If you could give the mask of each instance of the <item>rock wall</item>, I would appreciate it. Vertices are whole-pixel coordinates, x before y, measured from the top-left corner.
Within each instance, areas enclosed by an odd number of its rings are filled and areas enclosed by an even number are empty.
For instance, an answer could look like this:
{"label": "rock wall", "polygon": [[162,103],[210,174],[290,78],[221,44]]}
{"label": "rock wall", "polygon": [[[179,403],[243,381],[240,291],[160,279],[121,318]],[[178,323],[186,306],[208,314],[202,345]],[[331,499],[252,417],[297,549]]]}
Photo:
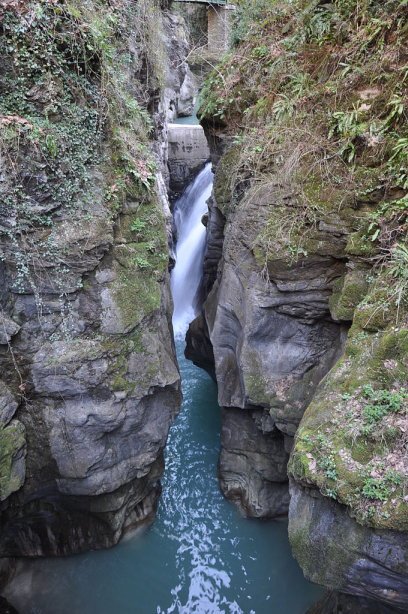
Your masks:
{"label": "rock wall", "polygon": [[[182,20],[162,11],[154,2],[124,2],[107,5],[96,2],[57,5],[40,1],[21,5],[15,2],[1,14],[1,143],[0,276],[1,280],[0,387],[0,553],[1,557],[61,555],[114,545],[126,531],[151,518],[155,511],[163,468],[163,453],[168,431],[180,404],[180,384],[172,336],[168,265],[170,225],[166,191],[167,161],[167,122],[188,73],[184,60]],[[171,69],[172,63],[180,68],[176,74]]]}
{"label": "rock wall", "polygon": [[208,5],[191,2],[176,3],[173,4],[172,9],[176,14],[182,16],[186,23],[189,34],[190,47],[191,49],[206,46],[208,39],[208,29],[207,6]]}
{"label": "rock wall", "polygon": [[[398,78],[406,63],[406,16],[396,1],[392,17],[377,1],[368,5],[362,22],[358,21],[356,5],[340,1],[329,6],[280,3],[250,8],[240,3],[233,37],[240,43],[206,79],[200,112],[217,169],[207,228],[207,250],[202,288],[203,312],[189,329],[187,356],[216,375],[223,414],[220,472],[222,490],[248,515],[279,515],[288,503],[281,467],[290,451],[289,474],[292,480],[289,516],[289,534],[293,550],[307,577],[334,590],[383,603],[380,610],[407,609],[406,489],[408,484],[406,426],[408,407],[407,382],[407,191],[405,154],[400,154],[407,128],[406,97]],[[383,19],[377,39],[369,38],[370,27]],[[326,604],[333,612],[342,610],[343,599]],[[389,111],[397,99],[401,101],[400,111]],[[379,87],[372,87],[374,74]]]}
{"label": "rock wall", "polygon": [[399,532],[384,530],[374,532],[369,528],[355,522],[344,507],[313,490],[306,490],[294,482],[291,487],[290,522],[290,537],[297,558],[307,577],[314,582],[326,584],[335,589],[366,598],[385,603],[405,611],[408,598],[407,567],[406,553],[408,536]]}
{"label": "rock wall", "polygon": [[[285,466],[292,440],[304,411],[311,399],[318,383],[341,354],[347,328],[330,319],[329,300],[334,281],[343,274],[344,264],[325,251],[290,265],[277,254],[277,260],[268,260],[266,271],[256,252],[256,240],[266,223],[272,207],[277,207],[291,199],[291,189],[271,191],[271,186],[278,185],[278,179],[272,180],[268,189],[247,191],[239,196],[240,200],[232,207],[228,185],[229,177],[227,169],[236,155],[233,147],[222,158],[217,170],[208,226],[208,243],[204,266],[203,293],[206,298],[202,316],[189,327],[187,355],[200,365],[207,366],[209,351],[200,349],[211,343],[214,356],[214,368],[219,391],[219,402],[223,409],[222,450],[220,460],[221,487],[226,495],[235,500],[241,498],[239,505],[251,515],[274,516],[285,512],[289,501]],[[258,449],[260,466],[269,463],[271,476],[265,480],[252,480],[254,461],[237,464],[235,471],[240,487],[233,487],[231,480],[231,455],[235,454],[236,444],[228,433],[232,429],[227,425],[231,419],[238,438],[247,443],[246,452],[249,456]],[[319,241],[344,243],[342,236],[325,229],[319,236]],[[263,413],[263,418],[253,422],[246,411],[237,412],[237,408]],[[273,447],[268,443],[273,431]],[[210,133],[209,143],[215,142]],[[247,503],[258,499],[258,504]]]}

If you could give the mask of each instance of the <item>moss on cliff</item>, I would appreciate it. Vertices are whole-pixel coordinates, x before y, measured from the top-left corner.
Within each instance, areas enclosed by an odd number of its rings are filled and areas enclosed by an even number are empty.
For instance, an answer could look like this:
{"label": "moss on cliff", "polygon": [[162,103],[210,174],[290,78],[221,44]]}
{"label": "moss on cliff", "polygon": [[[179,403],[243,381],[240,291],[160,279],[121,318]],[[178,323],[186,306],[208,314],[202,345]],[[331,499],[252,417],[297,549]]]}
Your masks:
{"label": "moss on cliff", "polygon": [[333,293],[329,301],[329,306],[333,319],[339,321],[352,321],[355,309],[365,296],[368,288],[368,283],[367,279],[369,268],[364,267],[363,269],[356,268],[346,273],[343,277],[338,279],[333,286]]}
{"label": "moss on cliff", "polygon": [[[79,224],[93,221],[96,226],[104,218],[104,230],[107,240],[128,199],[146,202],[152,215],[158,210],[155,188],[155,165],[148,145],[152,122],[145,107],[150,89],[159,86],[162,67],[156,55],[162,49],[158,41],[152,41],[152,23],[157,11],[155,2],[143,2],[134,7],[125,1],[108,5],[98,0],[76,1],[56,3],[40,0],[13,6],[1,16],[1,53],[4,60],[0,74],[2,93],[0,105],[0,149],[7,176],[3,201],[13,222],[10,228],[1,228],[5,240],[4,257],[13,260],[18,270],[16,290],[32,289],[38,295],[41,289],[36,272],[43,259],[33,268],[33,256],[41,239],[47,268],[53,267],[52,291],[62,292],[71,274],[64,262],[68,255],[53,236],[61,231],[61,220],[75,218]],[[102,211],[95,211],[93,188],[96,172],[102,182],[103,196]],[[124,34],[141,40],[137,52],[131,58]],[[72,237],[70,249],[80,253],[88,248]],[[148,276],[134,261],[133,268],[135,276]],[[152,231],[164,222],[161,216]],[[129,69],[134,71],[133,79],[129,79]],[[146,69],[150,75],[146,83]]]}
{"label": "moss on cliff", "polygon": [[23,462],[26,442],[25,437],[25,430],[22,424],[18,421],[14,421],[6,427],[0,427],[0,501],[4,500],[12,493],[20,489],[25,479],[24,464],[20,467],[16,468],[16,460],[19,456]]}
{"label": "moss on cliff", "polygon": [[[168,261],[166,226],[156,183],[156,157],[152,145],[154,127],[151,115],[157,111],[165,64],[159,3],[154,0],[104,2],[100,0],[31,0],[27,2],[0,2],[0,168],[0,255],[3,287],[2,304],[11,314],[21,294],[28,309],[15,309],[22,332],[19,339],[13,339],[13,351],[1,361],[11,371],[18,367],[24,391],[33,369],[32,357],[41,344],[48,344],[50,369],[66,368],[74,374],[93,360],[106,363],[106,392],[134,393],[143,396],[166,369],[151,352],[152,346],[163,352],[157,339],[142,342],[143,334],[167,335],[167,319],[162,310],[162,296]],[[0,486],[2,498],[24,483],[12,472],[17,451],[21,450],[21,434],[13,424],[0,432],[1,464]],[[36,447],[44,445],[45,433],[31,434],[29,462],[35,465]],[[84,377],[76,386],[92,395],[94,385]],[[38,389],[27,385],[27,398],[38,400]],[[28,411],[23,400],[21,410],[23,418]],[[48,393],[47,403],[52,404],[52,393]],[[30,467],[31,474],[39,467]]]}
{"label": "moss on cliff", "polygon": [[[408,104],[406,95],[408,30],[405,2],[366,0],[362,3],[339,0],[330,3],[276,2],[239,3],[234,47],[208,79],[202,94],[201,118],[216,137],[220,127],[236,144],[222,159],[216,185],[216,197],[229,222],[233,223],[236,207],[233,195],[245,189],[246,195],[237,206],[247,207],[252,195],[262,193],[270,197],[252,201],[261,202],[259,230],[251,245],[260,272],[276,283],[282,269],[299,272],[316,259],[331,258],[338,261],[329,306],[333,320],[352,323],[343,358],[323,380],[302,421],[289,469],[295,479],[318,488],[322,494],[345,504],[360,523],[380,528],[408,530],[407,517],[408,468],[406,464],[407,380],[408,220]],[[264,395],[263,382],[255,377],[247,381],[255,401]]]}
{"label": "moss on cliff", "polygon": [[289,470],[292,476],[301,482],[316,486],[325,495],[332,497],[349,507],[351,514],[360,522],[373,527],[403,531],[408,530],[407,518],[408,506],[406,495],[408,487],[408,468],[406,456],[406,432],[408,417],[408,391],[405,386],[408,379],[408,330],[398,326],[395,321],[383,330],[369,332],[358,324],[361,308],[358,306],[346,348],[346,355],[326,377],[305,414],[298,432]]}
{"label": "moss on cliff", "polygon": [[[0,74],[2,93],[0,105],[0,149],[7,177],[3,202],[12,223],[9,228],[2,227],[3,256],[17,268],[15,290],[34,292],[41,313],[41,294],[44,290],[40,269],[45,266],[51,273],[46,290],[64,296],[68,286],[70,292],[82,286],[81,276],[73,272],[65,262],[85,258],[87,251],[101,243],[112,247],[114,233],[116,238],[115,259],[118,264],[114,294],[126,330],[140,323],[144,316],[160,307],[160,285],[168,259],[164,220],[155,185],[155,162],[149,146],[152,123],[146,107],[150,91],[161,84],[163,62],[156,2],[148,0],[132,5],[126,1],[110,4],[94,0],[55,3],[40,0],[13,6],[1,16],[1,51],[4,61]],[[139,41],[138,48],[130,51],[125,34]],[[89,227],[90,240],[84,236],[83,227]],[[67,307],[62,304],[61,315],[64,320]],[[82,267],[75,262],[73,269]]]}
{"label": "moss on cliff", "polygon": [[[221,173],[229,178],[224,182],[231,195],[242,181],[249,181],[253,187],[269,186],[276,200],[270,206],[270,218],[256,243],[258,260],[275,259],[277,251],[290,262],[309,254],[331,251],[333,255],[344,256],[344,243],[339,242],[340,235],[349,235],[346,253],[369,258],[392,246],[399,232],[403,233],[407,210],[407,201],[400,202],[407,190],[406,103],[403,84],[407,79],[404,46],[408,37],[403,4],[397,0],[385,3],[366,0],[363,9],[355,3],[338,0],[329,9],[319,3],[298,2],[240,4],[237,28],[239,43],[209,77],[202,93],[201,118],[210,125],[220,123],[236,140],[235,155],[221,162]],[[275,211],[276,206],[281,207],[279,192],[285,193],[284,210]],[[224,208],[223,187],[217,187]],[[339,247],[330,244],[332,236]],[[288,185],[292,193],[288,202]]]}

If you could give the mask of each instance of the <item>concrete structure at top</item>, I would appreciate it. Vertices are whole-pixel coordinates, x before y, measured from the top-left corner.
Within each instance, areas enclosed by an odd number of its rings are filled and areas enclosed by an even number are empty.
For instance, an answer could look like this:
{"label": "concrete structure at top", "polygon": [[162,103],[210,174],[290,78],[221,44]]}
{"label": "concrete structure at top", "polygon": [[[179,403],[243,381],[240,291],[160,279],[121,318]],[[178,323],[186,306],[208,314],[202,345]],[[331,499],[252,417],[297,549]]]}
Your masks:
{"label": "concrete structure at top", "polygon": [[225,0],[173,0],[179,2],[195,4],[204,4],[208,5],[208,50],[211,52],[223,52],[228,50],[229,46],[229,40],[231,17],[232,13],[235,9],[234,5],[229,3]]}
{"label": "concrete structure at top", "polygon": [[181,193],[186,186],[210,158],[210,153],[205,135],[203,129],[199,124],[185,125],[173,123],[169,124],[168,139],[169,148],[168,153],[168,163],[170,175],[170,189],[175,194]]}

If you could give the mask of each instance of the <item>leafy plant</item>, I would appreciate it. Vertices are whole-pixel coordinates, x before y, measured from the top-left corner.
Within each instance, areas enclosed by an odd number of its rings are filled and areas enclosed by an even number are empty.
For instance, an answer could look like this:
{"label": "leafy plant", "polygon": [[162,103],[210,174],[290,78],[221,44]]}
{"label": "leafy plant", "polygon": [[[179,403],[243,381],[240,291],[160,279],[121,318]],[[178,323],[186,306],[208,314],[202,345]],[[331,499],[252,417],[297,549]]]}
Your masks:
{"label": "leafy plant", "polygon": [[396,182],[404,189],[408,189],[408,137],[400,137],[397,141],[393,148],[393,152],[388,162],[391,171],[396,178]]}
{"label": "leafy plant", "polygon": [[130,227],[131,231],[135,232],[140,233],[145,229],[147,225],[146,221],[139,218],[136,218],[132,223]]}
{"label": "leafy plant", "polygon": [[135,265],[140,269],[145,269],[150,268],[151,265],[149,261],[146,257],[142,256],[136,256],[134,260]]}
{"label": "leafy plant", "polygon": [[353,161],[356,155],[355,140],[365,129],[365,125],[360,123],[359,118],[359,110],[355,108],[351,111],[337,111],[332,114],[330,122],[331,125],[329,130],[328,137],[329,139],[336,135],[342,139],[339,155],[346,159],[349,163]]}
{"label": "leafy plant", "polygon": [[272,111],[277,121],[280,121],[287,117],[289,117],[293,114],[295,103],[294,105],[294,100],[285,95],[281,95],[273,104]]}
{"label": "leafy plant", "polygon": [[376,390],[370,385],[363,386],[363,397],[368,401],[363,408],[363,415],[366,422],[370,425],[374,425],[385,417],[388,413],[397,413],[401,411],[404,401],[408,398],[408,394],[403,387],[398,391],[393,392],[383,389]]}
{"label": "leafy plant", "polygon": [[396,488],[400,486],[403,482],[403,478],[398,472],[393,469],[389,469],[382,477],[374,477],[370,475],[366,476],[364,480],[361,492],[367,498],[373,500],[385,502],[385,501],[389,500]]}
{"label": "leafy plant", "polygon": [[329,38],[333,23],[333,12],[320,7],[314,11],[306,11],[305,13],[303,27],[304,27],[305,39],[308,42],[316,42],[321,45]]}
{"label": "leafy plant", "polygon": [[386,124],[390,124],[400,119],[404,113],[405,107],[404,101],[401,95],[394,93],[391,98],[386,107],[390,109],[389,110],[386,120]]}
{"label": "leafy plant", "polygon": [[317,464],[319,468],[323,470],[325,474],[328,479],[336,480],[338,479],[338,475],[335,462],[334,455],[330,454],[331,455],[324,455],[319,459]]}
{"label": "leafy plant", "polygon": [[364,482],[362,490],[362,494],[369,499],[381,501],[385,501],[389,498],[390,494],[389,488],[384,480],[376,478],[371,477],[367,477]]}
{"label": "leafy plant", "polygon": [[394,291],[396,304],[399,308],[403,301],[407,300],[408,292],[408,245],[401,243],[399,243],[393,248],[389,270],[390,274],[395,280],[395,289]]}

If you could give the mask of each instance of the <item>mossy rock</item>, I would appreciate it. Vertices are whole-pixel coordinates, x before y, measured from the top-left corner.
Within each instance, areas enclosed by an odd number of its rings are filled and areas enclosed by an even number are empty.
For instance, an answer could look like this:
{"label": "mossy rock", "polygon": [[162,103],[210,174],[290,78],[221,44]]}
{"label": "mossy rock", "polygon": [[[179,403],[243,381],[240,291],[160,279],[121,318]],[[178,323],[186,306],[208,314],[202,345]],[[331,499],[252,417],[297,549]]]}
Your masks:
{"label": "mossy rock", "polygon": [[354,256],[369,257],[374,256],[378,252],[378,248],[376,247],[375,243],[370,240],[366,235],[364,231],[356,231],[349,235],[346,247],[346,251],[348,255]]}
{"label": "mossy rock", "polygon": [[346,353],[320,385],[314,399],[305,412],[298,431],[289,465],[289,473],[300,483],[312,485],[324,495],[334,498],[348,507],[350,514],[361,524],[381,529],[408,531],[408,503],[405,499],[405,493],[408,486],[408,475],[405,468],[403,439],[408,409],[408,391],[405,387],[408,380],[408,329],[390,324],[385,330],[370,332],[353,324],[346,347]]}
{"label": "mossy rock", "polygon": [[386,329],[390,324],[397,321],[397,307],[390,297],[390,288],[386,284],[386,279],[378,281],[373,285],[371,290],[360,304],[355,312],[353,321],[355,326],[365,331],[376,332]]}
{"label": "mossy rock", "polygon": [[329,306],[332,317],[336,321],[352,321],[355,309],[362,300],[367,292],[368,287],[367,276],[367,269],[359,269],[357,268],[347,272],[342,278],[335,281],[333,288],[333,293],[329,301]]}
{"label": "mossy rock", "polygon": [[0,429],[0,501],[4,501],[13,493],[21,488],[25,479],[25,456],[26,450],[25,427],[19,421],[14,420],[6,427]]}
{"label": "mossy rock", "polygon": [[225,217],[234,209],[234,194],[233,187],[239,168],[241,149],[238,145],[235,145],[230,148],[222,157],[217,167],[217,171],[214,182],[214,195],[218,207]]}
{"label": "mossy rock", "polygon": [[133,243],[116,247],[115,254],[117,278],[113,284],[112,291],[115,307],[119,314],[124,332],[128,332],[136,327],[148,315],[159,309],[161,304],[161,287],[159,281],[164,272],[164,262],[156,255],[148,256],[148,246],[144,243]]}

